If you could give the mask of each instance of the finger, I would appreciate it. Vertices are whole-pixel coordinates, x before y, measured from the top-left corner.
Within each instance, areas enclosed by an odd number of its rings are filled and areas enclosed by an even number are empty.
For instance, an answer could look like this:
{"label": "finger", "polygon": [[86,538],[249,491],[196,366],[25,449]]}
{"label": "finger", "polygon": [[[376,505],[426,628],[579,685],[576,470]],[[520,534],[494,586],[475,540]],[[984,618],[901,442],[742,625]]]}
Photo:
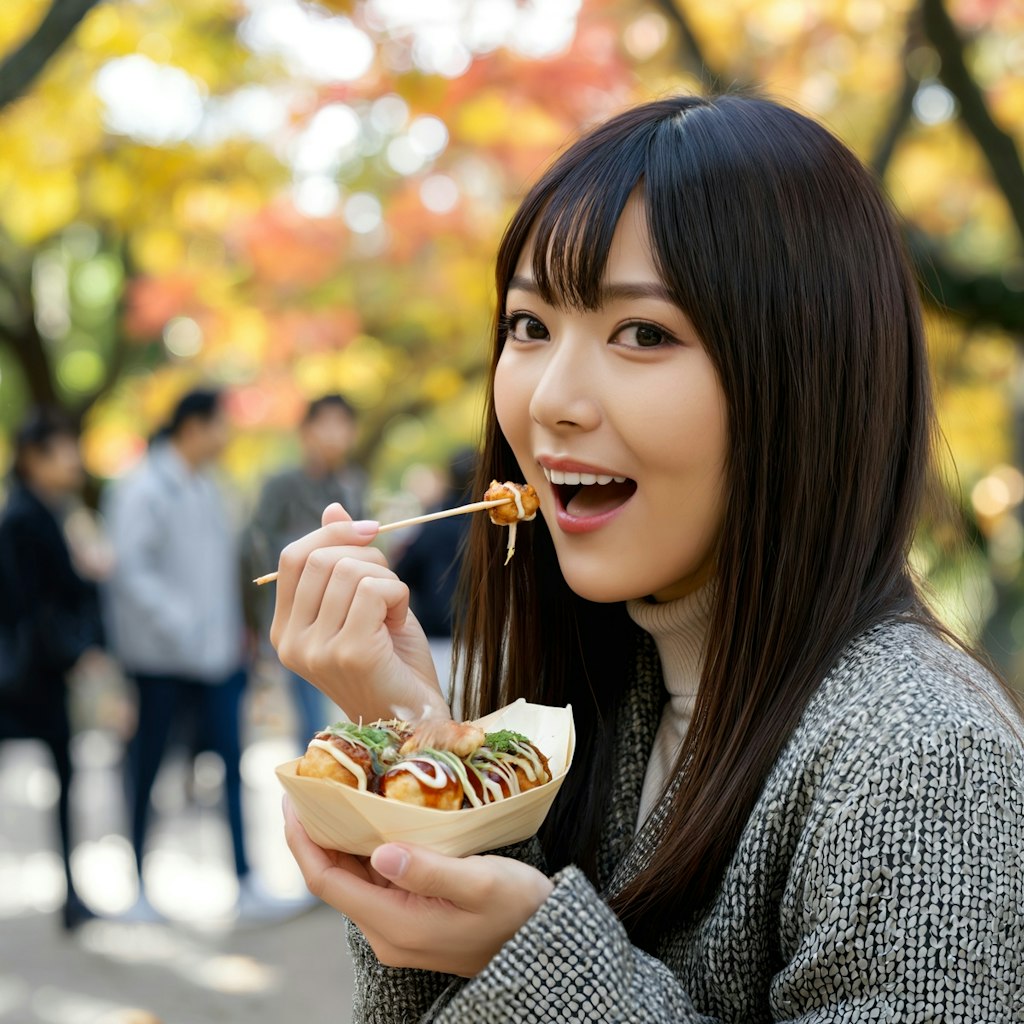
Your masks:
{"label": "finger", "polygon": [[[289,624],[293,629],[300,630],[318,621],[322,614],[322,606],[328,589],[332,590],[340,617],[332,619],[331,624],[336,630],[344,620],[351,597],[361,577],[368,573],[390,573],[384,554],[374,547],[336,546],[315,549],[308,557],[306,566],[296,585]],[[347,599],[341,600],[347,590]]]}
{"label": "finger", "polygon": [[[304,570],[310,554],[318,548],[337,546],[351,546],[366,547],[377,534],[380,525],[375,521],[352,521],[346,518],[328,524],[300,538],[285,547],[279,558],[274,617],[271,629],[271,641],[277,646],[277,637],[290,619],[295,589]],[[336,509],[347,517],[342,507],[337,504]],[[336,506],[329,506],[324,516]]]}
{"label": "finger", "polygon": [[[286,800],[284,804],[286,840],[309,891],[324,902],[354,920],[368,938],[375,923],[380,920],[400,919],[406,902],[411,897],[399,888],[386,888],[372,880],[370,867],[359,858],[344,854],[337,854],[338,861],[312,841],[299,821],[290,803]],[[383,939],[378,937],[377,942],[383,943]]]}
{"label": "finger", "polygon": [[326,507],[322,515],[322,527],[326,527],[333,523],[351,521],[351,517],[341,504],[337,502],[333,502]]}
{"label": "finger", "polygon": [[346,619],[336,637],[335,644],[343,650],[355,651],[360,641],[364,646],[368,638],[386,639],[379,634],[382,627],[388,631],[399,629],[404,625],[409,614],[409,589],[401,580],[391,574],[390,578],[376,578],[368,575],[361,579],[353,595]]}
{"label": "finger", "polygon": [[282,798],[282,809],[285,821],[285,836],[287,844],[306,880],[327,870],[333,864],[330,855],[322,848],[311,840],[298,818],[293,806],[287,795]]}
{"label": "finger", "polygon": [[456,858],[437,853],[426,848],[404,843],[387,843],[375,849],[369,861],[373,870],[406,891],[421,896],[445,899],[464,910],[475,911],[486,908],[492,899],[495,891],[496,869],[491,859],[476,857]]}
{"label": "finger", "polygon": [[311,839],[300,821],[289,799],[285,796],[281,802],[285,820],[285,836],[287,844],[302,874],[308,889],[320,898],[326,900],[324,889],[333,872],[348,874],[358,880],[369,881],[369,869],[357,857],[323,849]]}
{"label": "finger", "polygon": [[[342,648],[351,643],[360,635],[356,630],[368,628],[376,632],[383,625],[389,629],[403,624],[409,611],[409,588],[401,582],[387,565],[387,561],[382,554],[379,562],[362,560],[357,557],[343,559],[336,564],[326,587],[312,631],[312,642],[327,645],[339,641]],[[377,582],[388,584],[387,594],[394,590],[394,596],[381,607],[377,617],[367,614],[366,618],[357,618],[355,627],[341,636],[352,615],[352,607],[360,590],[372,586]],[[399,588],[404,594],[404,605]]]}

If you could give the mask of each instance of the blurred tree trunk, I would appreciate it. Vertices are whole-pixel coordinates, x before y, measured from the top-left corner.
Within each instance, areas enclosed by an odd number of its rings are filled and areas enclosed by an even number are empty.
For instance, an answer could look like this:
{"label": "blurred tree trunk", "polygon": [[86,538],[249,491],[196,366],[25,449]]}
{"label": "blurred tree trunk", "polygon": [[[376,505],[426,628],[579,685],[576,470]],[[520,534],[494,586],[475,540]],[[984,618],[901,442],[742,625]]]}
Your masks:
{"label": "blurred tree trunk", "polygon": [[[36,251],[19,252],[0,233],[0,343],[5,344],[21,370],[31,404],[65,405],[58,391],[50,345],[38,327],[32,281],[32,267],[36,257]],[[105,361],[103,378],[91,393],[84,395],[66,410],[73,420],[80,421],[90,407],[114,386],[131,360],[132,349],[119,342]],[[107,239],[102,246],[105,250],[115,252],[123,265],[125,280],[133,273],[131,263],[122,247]],[[118,322],[122,313],[124,297],[123,292],[117,307]]]}
{"label": "blurred tree trunk", "polygon": [[48,62],[67,40],[83,18],[101,0],[52,0],[51,5],[35,30],[24,42],[0,61],[0,110],[25,92],[43,70]]}
{"label": "blurred tree trunk", "polygon": [[[7,260],[0,267],[0,286],[7,290],[6,317],[0,324],[0,338],[6,340],[23,373],[33,402],[56,405],[58,400],[51,363],[35,319],[31,279],[31,260],[26,267],[17,267]],[[25,93],[44,69],[49,61],[69,38],[84,17],[101,0],[53,0],[34,32],[0,61],[0,110]]]}
{"label": "blurred tree trunk", "polygon": [[57,404],[57,395],[50,360],[36,323],[31,278],[32,253],[18,253],[18,259],[12,258],[12,246],[4,245],[0,251],[0,290],[3,300],[0,304],[0,341],[5,342],[21,370],[33,402],[40,404]]}
{"label": "blurred tree trunk", "polygon": [[941,62],[939,78],[958,102],[962,121],[974,137],[1009,208],[1022,242],[1024,242],[1024,165],[1013,138],[999,127],[990,113],[982,90],[969,71],[965,59],[965,43],[941,0],[922,0],[921,11],[924,34],[939,55]]}

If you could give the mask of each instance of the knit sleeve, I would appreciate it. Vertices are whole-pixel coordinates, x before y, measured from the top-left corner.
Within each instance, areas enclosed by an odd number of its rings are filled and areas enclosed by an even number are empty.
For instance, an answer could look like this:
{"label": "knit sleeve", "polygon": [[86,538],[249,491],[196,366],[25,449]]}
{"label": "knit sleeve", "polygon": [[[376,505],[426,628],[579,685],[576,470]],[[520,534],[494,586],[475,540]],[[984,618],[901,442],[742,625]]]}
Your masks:
{"label": "knit sleeve", "polygon": [[568,867],[554,877],[555,887],[545,902],[478,976],[459,989],[434,1019],[437,1024],[609,1024],[716,1024],[714,1019],[698,1013],[673,973],[662,963],[633,945],[620,922],[577,867]]}
{"label": "knit sleeve", "polygon": [[1021,747],[993,729],[951,727],[883,756],[860,760],[831,791],[796,851],[783,906],[781,928],[786,966],[775,975],[771,989],[772,1019],[810,1024],[852,1024],[889,1020],[909,1024],[944,1021],[1024,1021],[1024,768]]}
{"label": "knit sleeve", "polygon": [[[826,806],[795,852],[781,920],[782,967],[773,978],[765,1018],[781,1024],[854,1024],[1024,1020],[1024,915],[1024,769],[1020,747],[992,732],[966,729],[920,742],[917,748],[863,763],[835,788],[822,787]],[[430,1019],[439,1024],[567,1024],[614,1021],[624,1024],[711,1024],[715,1019],[701,1014],[669,967],[632,945],[622,925],[576,868],[559,873],[549,899],[476,978],[443,996]]]}
{"label": "knit sleeve", "polygon": [[378,961],[365,937],[352,921],[347,921],[348,941],[355,978],[351,1024],[414,1024],[428,1018],[431,1007],[449,988],[456,988],[465,983],[463,979],[438,972],[385,966]]}

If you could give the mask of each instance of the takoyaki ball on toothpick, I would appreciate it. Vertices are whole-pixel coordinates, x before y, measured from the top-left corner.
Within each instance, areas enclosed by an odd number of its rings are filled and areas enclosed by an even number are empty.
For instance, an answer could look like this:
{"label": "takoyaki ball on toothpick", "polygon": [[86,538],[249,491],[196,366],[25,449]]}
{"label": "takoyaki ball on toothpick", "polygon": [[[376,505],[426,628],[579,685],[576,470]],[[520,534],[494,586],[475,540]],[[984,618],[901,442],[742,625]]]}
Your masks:
{"label": "takoyaki ball on toothpick", "polygon": [[510,502],[487,510],[492,524],[509,526],[519,521],[530,521],[535,517],[540,505],[539,498],[532,485],[508,481],[501,483],[493,479],[484,496],[483,500],[487,501],[512,498]]}
{"label": "takoyaki ball on toothpick", "polygon": [[432,751],[403,759],[385,772],[380,783],[381,796],[411,805],[442,810],[455,810],[463,807],[464,789],[460,774],[449,761],[458,759],[453,755]]}
{"label": "takoyaki ball on toothpick", "polygon": [[506,566],[514,554],[517,526],[520,521],[529,521],[535,518],[540,504],[538,495],[532,485],[507,481],[503,483],[493,480],[485,493],[484,500],[496,500],[509,497],[513,501],[489,509],[488,513],[492,524],[509,526],[509,534],[505,562]]}

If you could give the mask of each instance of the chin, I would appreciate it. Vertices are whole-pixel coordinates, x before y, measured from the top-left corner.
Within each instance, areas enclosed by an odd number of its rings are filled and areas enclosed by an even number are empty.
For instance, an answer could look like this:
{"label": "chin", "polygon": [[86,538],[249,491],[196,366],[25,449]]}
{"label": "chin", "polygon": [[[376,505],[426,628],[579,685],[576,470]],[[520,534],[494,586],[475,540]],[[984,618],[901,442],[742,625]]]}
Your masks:
{"label": "chin", "polygon": [[650,593],[650,589],[643,589],[638,582],[616,578],[606,572],[568,572],[563,569],[563,575],[569,588],[582,599],[595,603],[616,603],[643,597]]}

